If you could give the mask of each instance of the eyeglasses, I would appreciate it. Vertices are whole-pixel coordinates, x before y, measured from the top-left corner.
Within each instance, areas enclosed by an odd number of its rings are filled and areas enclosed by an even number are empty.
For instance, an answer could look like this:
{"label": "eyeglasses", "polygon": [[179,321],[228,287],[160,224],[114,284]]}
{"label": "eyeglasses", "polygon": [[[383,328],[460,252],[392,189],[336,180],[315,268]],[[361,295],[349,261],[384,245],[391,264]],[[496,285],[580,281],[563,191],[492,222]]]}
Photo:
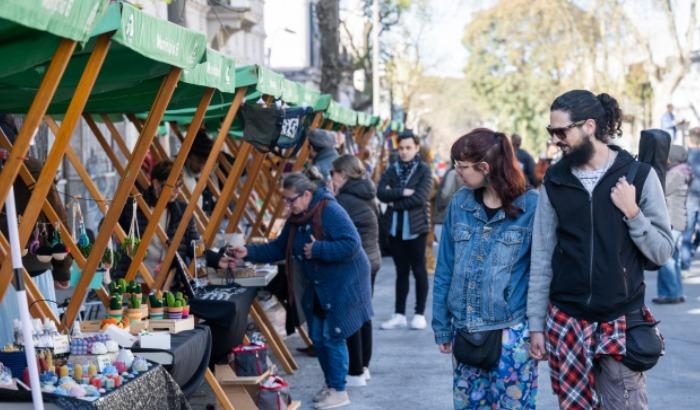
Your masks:
{"label": "eyeglasses", "polygon": [[484,162],[485,161],[482,160],[466,165],[460,165],[456,160],[453,164],[455,169],[460,172],[463,172],[471,168],[475,170],[478,170],[478,166]]}
{"label": "eyeglasses", "polygon": [[304,194],[302,193],[290,198],[284,197],[284,200],[286,204],[290,206],[298,199]]}
{"label": "eyeglasses", "polygon": [[581,126],[588,120],[580,120],[563,127],[553,127],[547,126],[546,128],[551,138],[556,136],[559,140],[566,140],[566,131],[575,127]]}

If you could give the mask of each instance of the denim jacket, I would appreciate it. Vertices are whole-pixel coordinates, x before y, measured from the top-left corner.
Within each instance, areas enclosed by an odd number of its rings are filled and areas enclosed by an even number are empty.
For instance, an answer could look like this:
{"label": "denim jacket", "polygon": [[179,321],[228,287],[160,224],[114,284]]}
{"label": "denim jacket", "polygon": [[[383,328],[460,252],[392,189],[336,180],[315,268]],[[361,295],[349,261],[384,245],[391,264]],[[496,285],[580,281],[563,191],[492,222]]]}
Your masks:
{"label": "denim jacket", "polygon": [[517,198],[513,204],[523,211],[514,219],[509,219],[501,208],[491,220],[487,220],[486,212],[469,189],[463,188],[456,192],[449,206],[440,243],[437,265],[434,278],[433,317],[432,322],[436,343],[451,343],[455,331],[461,329],[473,332],[505,328],[525,320],[527,290],[529,277],[532,228],[539,193],[531,189]]}

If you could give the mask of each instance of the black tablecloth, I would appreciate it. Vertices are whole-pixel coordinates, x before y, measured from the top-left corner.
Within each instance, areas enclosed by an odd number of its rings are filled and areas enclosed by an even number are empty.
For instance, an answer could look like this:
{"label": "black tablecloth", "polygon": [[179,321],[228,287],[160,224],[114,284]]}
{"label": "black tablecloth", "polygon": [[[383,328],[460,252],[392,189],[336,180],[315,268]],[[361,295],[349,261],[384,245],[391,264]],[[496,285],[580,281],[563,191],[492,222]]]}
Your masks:
{"label": "black tablecloth", "polygon": [[171,349],[166,351],[154,349],[145,349],[135,346],[132,350],[136,356],[140,352],[151,352],[155,351],[169,353],[172,357],[172,365],[166,365],[165,367],[186,395],[197,389],[201,383],[204,372],[206,370],[211,351],[212,337],[209,327],[201,324],[190,330],[177,333],[171,335]]}
{"label": "black tablecloth", "polygon": [[248,313],[257,292],[257,288],[245,288],[245,291],[234,296],[236,307],[236,314],[231,318],[229,323],[225,326],[219,324],[203,322],[210,326],[213,341],[212,346],[210,362],[211,365],[224,360],[231,348],[241,344],[246,330]]}
{"label": "black tablecloth", "polygon": [[[92,402],[68,397],[62,397],[44,393],[44,403],[52,403],[62,409],[81,410],[148,410],[157,409],[180,410],[188,410],[192,408],[177,384],[168,372],[161,366],[156,366],[147,372],[124,384],[120,388],[113,391]],[[25,402],[31,407],[31,393],[27,391],[13,391],[0,389],[0,408],[3,402]]]}

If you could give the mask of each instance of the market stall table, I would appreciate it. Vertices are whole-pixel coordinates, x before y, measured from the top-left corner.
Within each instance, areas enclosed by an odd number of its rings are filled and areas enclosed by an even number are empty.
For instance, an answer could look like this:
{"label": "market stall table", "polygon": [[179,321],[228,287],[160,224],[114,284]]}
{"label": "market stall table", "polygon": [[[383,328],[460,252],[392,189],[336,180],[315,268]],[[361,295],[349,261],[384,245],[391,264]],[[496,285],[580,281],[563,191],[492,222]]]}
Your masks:
{"label": "market stall table", "polygon": [[208,326],[198,324],[194,329],[177,333],[171,335],[171,346],[169,350],[157,349],[144,349],[136,345],[131,349],[134,353],[164,366],[187,397],[200,386],[210,357],[212,342],[212,335]]}
{"label": "market stall table", "polygon": [[[94,401],[89,401],[68,397],[63,397],[45,393],[43,394],[47,409],[95,410],[101,409],[108,410],[150,410],[155,408],[177,410],[191,408],[185,396],[175,381],[162,366],[156,366],[132,380],[125,383],[119,388],[105,395]],[[0,389],[0,408],[5,410],[14,409],[32,409],[30,391],[17,391]]]}

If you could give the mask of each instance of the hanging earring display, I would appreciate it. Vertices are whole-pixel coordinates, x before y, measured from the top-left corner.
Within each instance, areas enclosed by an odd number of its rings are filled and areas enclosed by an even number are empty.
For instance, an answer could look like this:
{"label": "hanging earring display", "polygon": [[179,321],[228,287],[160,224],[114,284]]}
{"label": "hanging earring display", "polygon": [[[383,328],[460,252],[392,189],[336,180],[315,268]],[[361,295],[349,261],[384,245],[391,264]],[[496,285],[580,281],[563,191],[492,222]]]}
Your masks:
{"label": "hanging earring display", "polygon": [[37,255],[38,250],[41,244],[40,243],[39,236],[40,234],[38,226],[36,226],[34,231],[33,238],[32,242],[30,244],[28,250],[29,253],[33,255]]}
{"label": "hanging earring display", "polygon": [[[115,257],[113,245],[113,238],[110,236],[104,253],[101,261],[102,267],[107,270],[108,270],[115,265]],[[106,206],[106,211],[108,209]]]}
{"label": "hanging earring display", "polygon": [[52,259],[52,249],[48,242],[48,233],[46,229],[46,225],[42,223],[41,228],[40,240],[40,245],[37,251],[36,256],[38,261],[42,263],[50,263]]}
{"label": "hanging earring display", "polygon": [[141,241],[138,223],[138,217],[137,213],[138,211],[137,203],[135,199],[133,199],[132,212],[132,217],[129,231],[127,236],[124,240],[122,244],[122,249],[125,254],[131,257],[133,257],[135,254]]}
{"label": "hanging earring display", "polygon": [[56,223],[54,226],[53,239],[51,245],[53,259],[59,261],[63,261],[68,255],[68,250],[66,246],[63,242],[60,235],[60,224]]}
{"label": "hanging earring display", "polygon": [[[84,257],[86,258],[89,256],[92,246],[88,235],[85,226],[81,209],[77,201],[73,203],[72,211],[73,209],[73,218],[72,235],[74,240]],[[76,231],[76,222],[78,227],[77,233]]]}

